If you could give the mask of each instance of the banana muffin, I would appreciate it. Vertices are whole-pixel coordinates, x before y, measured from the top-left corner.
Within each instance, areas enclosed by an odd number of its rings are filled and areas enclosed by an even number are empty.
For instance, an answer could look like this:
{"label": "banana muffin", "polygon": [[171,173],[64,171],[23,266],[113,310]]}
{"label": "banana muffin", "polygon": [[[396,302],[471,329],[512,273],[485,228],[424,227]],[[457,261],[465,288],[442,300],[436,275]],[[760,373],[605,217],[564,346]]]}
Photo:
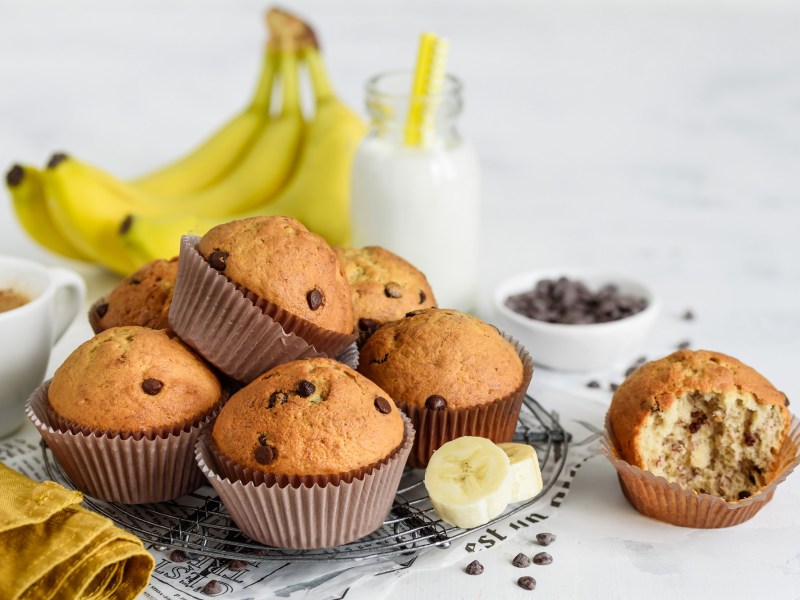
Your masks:
{"label": "banana muffin", "polygon": [[410,462],[415,466],[424,466],[434,451],[447,441],[466,434],[486,437],[497,443],[511,441],[524,394],[532,377],[532,364],[526,351],[502,336],[496,328],[475,317],[455,310],[433,308],[412,312],[402,319],[382,326],[367,341],[360,352],[359,371],[389,393],[411,420],[417,432],[417,438]]}
{"label": "banana muffin", "polygon": [[353,315],[349,285],[333,250],[322,237],[307,230],[305,226],[290,217],[278,216],[263,216],[229,222],[213,228],[201,238],[197,249],[210,266],[232,281],[272,304],[325,330],[349,335],[353,330]]}
{"label": "banana muffin", "polygon": [[357,472],[386,458],[398,449],[403,439],[404,427],[400,412],[386,392],[348,367],[331,359],[317,358],[290,362],[276,367],[232,396],[215,421],[212,433],[213,439],[221,453],[235,463],[254,470],[290,476],[342,475]]}
{"label": "banana muffin", "polygon": [[170,430],[196,420],[209,412],[220,401],[221,389],[219,381],[207,366],[178,340],[170,337],[164,331],[132,326],[112,328],[100,333],[77,348],[55,372],[48,393],[49,404],[57,415],[81,428],[114,433],[126,433]]}
{"label": "banana muffin", "polygon": [[359,334],[359,347],[382,324],[400,319],[407,313],[414,310],[435,307],[436,301],[432,290],[424,274],[406,260],[379,246],[370,246],[359,249],[338,247],[334,248],[350,285],[354,315],[354,325]]}
{"label": "banana muffin", "polygon": [[197,447],[197,461],[239,528],[247,535],[268,545],[290,548],[327,548],[359,539],[380,527],[390,510],[414,439],[414,430],[386,392],[345,365],[328,358],[312,358],[280,364],[232,396],[216,420],[212,430],[204,432]]}
{"label": "banana muffin", "polygon": [[114,327],[134,325],[169,331],[168,314],[173,294],[178,268],[177,257],[170,260],[159,259],[146,264],[115,287],[107,297],[100,300],[93,305],[89,314],[89,321],[95,333]]}
{"label": "banana muffin", "polygon": [[787,436],[791,420],[786,396],[752,368],[729,356],[711,351],[682,350],[640,367],[616,391],[608,412],[607,423],[614,445],[622,459],[632,465],[697,492],[711,494],[731,502],[749,498],[774,478],[778,454]]}
{"label": "banana muffin", "polygon": [[107,329],[77,348],[56,371],[53,379],[39,387],[28,401],[27,414],[47,443],[54,456],[76,487],[91,496],[110,502],[133,504],[167,501],[194,491],[203,484],[204,478],[194,459],[194,448],[202,430],[212,419],[223,398],[219,382],[209,368],[179,341],[162,330],[132,326]]}

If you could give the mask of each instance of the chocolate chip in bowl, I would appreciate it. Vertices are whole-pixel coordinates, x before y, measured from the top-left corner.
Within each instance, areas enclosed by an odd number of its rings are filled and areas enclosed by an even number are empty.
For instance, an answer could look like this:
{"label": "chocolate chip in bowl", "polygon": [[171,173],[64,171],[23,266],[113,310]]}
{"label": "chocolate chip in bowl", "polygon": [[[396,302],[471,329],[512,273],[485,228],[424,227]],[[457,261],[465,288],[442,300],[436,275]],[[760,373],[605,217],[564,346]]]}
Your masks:
{"label": "chocolate chip in bowl", "polygon": [[624,360],[633,360],[659,311],[660,304],[654,291],[643,283],[627,276],[590,268],[561,268],[529,272],[510,278],[496,287],[493,300],[494,324],[521,342],[531,354],[536,365],[564,371],[585,371],[607,367]]}

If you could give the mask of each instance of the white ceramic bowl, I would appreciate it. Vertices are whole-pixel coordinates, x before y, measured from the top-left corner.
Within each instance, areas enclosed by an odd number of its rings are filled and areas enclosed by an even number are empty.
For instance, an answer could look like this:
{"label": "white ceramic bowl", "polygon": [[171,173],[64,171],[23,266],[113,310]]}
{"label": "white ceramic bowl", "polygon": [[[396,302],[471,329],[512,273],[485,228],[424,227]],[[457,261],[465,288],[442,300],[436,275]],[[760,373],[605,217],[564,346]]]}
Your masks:
{"label": "white ceramic bowl", "polygon": [[[587,268],[554,268],[520,274],[505,281],[496,288],[493,299],[494,321],[498,328],[519,340],[532,356],[535,365],[568,371],[578,371],[599,369],[629,358],[639,350],[660,309],[660,303],[654,291],[642,283],[624,275]],[[643,311],[619,320],[595,324],[559,324],[536,320],[515,312],[504,304],[509,296],[532,290],[536,283],[543,279],[556,279],[562,276],[585,283],[594,292],[606,284],[615,284],[621,292],[646,299],[648,305]]]}

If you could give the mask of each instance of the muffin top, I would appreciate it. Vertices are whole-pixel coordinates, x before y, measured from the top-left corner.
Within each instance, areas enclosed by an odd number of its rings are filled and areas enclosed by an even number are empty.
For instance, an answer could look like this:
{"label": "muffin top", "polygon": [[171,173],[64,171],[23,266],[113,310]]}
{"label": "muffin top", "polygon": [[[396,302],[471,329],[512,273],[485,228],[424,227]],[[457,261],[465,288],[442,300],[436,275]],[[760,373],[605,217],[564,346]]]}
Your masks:
{"label": "muffin top", "polygon": [[250,468],[280,475],[327,475],[348,473],[366,467],[387,457],[401,445],[404,434],[404,424],[399,411],[390,397],[376,385],[341,363],[324,357],[294,361],[277,366],[233,395],[222,409],[213,426],[212,436],[220,451],[234,462]]}
{"label": "muffin top", "polygon": [[727,355],[712,351],[684,349],[642,366],[627,378],[615,393],[608,411],[609,425],[616,438],[622,457],[633,464],[641,464],[634,442],[651,411],[665,412],[681,398],[693,393],[708,394],[751,394],[759,405],[778,405],[788,426],[790,418],[787,397],[754,369]]}
{"label": "muffin top", "polygon": [[229,279],[279,307],[326,330],[344,334],[353,332],[353,316],[349,286],[333,249],[319,236],[310,232],[299,222],[289,217],[279,216],[263,216],[229,222],[213,228],[200,239],[198,250],[211,266],[222,273]]}
{"label": "muffin top", "polygon": [[523,365],[513,345],[502,336],[496,328],[470,315],[449,309],[427,309],[411,313],[401,320],[383,325],[367,341],[360,353],[359,371],[391,394],[399,402],[433,409],[474,407],[507,397],[523,384]]}
{"label": "muffin top", "polygon": [[178,267],[178,257],[168,260],[159,259],[146,264],[133,274],[122,281],[107,297],[92,308],[94,314],[90,316],[90,321],[96,333],[112,327],[131,325],[169,330],[167,317],[172,299]]}
{"label": "muffin top", "polygon": [[354,316],[354,325],[363,343],[380,324],[400,319],[408,312],[415,310],[434,307],[436,303],[433,292],[424,274],[406,260],[379,246],[370,246],[359,249],[338,247],[334,248],[350,285]]}
{"label": "muffin top", "polygon": [[219,401],[221,393],[220,383],[207,366],[177,339],[171,338],[162,330],[131,326],[108,329],[79,346],[56,371],[49,388],[48,401],[58,415],[81,426],[114,433],[148,431],[154,429],[170,429],[193,420],[205,414]]}

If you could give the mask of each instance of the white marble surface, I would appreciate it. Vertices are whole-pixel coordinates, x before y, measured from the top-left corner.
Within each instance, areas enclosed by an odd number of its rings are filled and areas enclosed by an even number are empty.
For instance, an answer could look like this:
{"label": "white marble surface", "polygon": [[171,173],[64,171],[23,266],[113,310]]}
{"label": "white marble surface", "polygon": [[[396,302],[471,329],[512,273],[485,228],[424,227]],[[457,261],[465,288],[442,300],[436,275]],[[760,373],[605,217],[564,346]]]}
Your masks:
{"label": "white marble surface", "polygon": [[[484,167],[484,232],[480,270],[484,311],[493,284],[517,271],[563,264],[612,267],[646,279],[662,293],[665,309],[646,351],[666,353],[673,342],[689,334],[694,346],[722,350],[754,365],[800,405],[800,236],[800,7],[791,2],[487,2],[314,0],[284,3],[310,16],[319,29],[335,84],[350,104],[360,106],[362,81],[375,72],[411,64],[418,32],[429,29],[451,37],[451,66],[468,84],[463,130],[477,145]],[[67,150],[121,175],[132,175],[161,163],[192,144],[240,106],[253,83],[263,37],[259,16],[264,2],[208,0],[105,2],[98,0],[4,0],[0,10],[0,166],[27,160],[41,165],[53,150]],[[790,477],[770,504],[753,520],[732,530],[698,531],[670,527],[641,517],[624,502],[611,467],[598,457],[581,471],[564,507],[548,526],[559,534],[558,558],[535,594],[556,598],[690,598],[755,597],[800,598],[800,474]],[[405,577],[381,592],[393,598],[468,598],[529,597],[498,576],[467,577],[456,568]],[[28,256],[49,264],[66,264],[34,246],[12,220],[8,203],[0,201],[0,253]],[[534,381],[534,392],[557,388],[585,395],[587,402],[608,402],[608,393],[586,394],[581,377],[542,372]],[[91,330],[80,318],[53,352],[50,373]],[[108,289],[116,280],[92,267],[70,264],[86,277],[92,299]],[[507,561],[504,551],[484,553],[487,568]],[[690,327],[675,317],[689,306],[699,317]],[[598,374],[611,381],[618,371]]]}

